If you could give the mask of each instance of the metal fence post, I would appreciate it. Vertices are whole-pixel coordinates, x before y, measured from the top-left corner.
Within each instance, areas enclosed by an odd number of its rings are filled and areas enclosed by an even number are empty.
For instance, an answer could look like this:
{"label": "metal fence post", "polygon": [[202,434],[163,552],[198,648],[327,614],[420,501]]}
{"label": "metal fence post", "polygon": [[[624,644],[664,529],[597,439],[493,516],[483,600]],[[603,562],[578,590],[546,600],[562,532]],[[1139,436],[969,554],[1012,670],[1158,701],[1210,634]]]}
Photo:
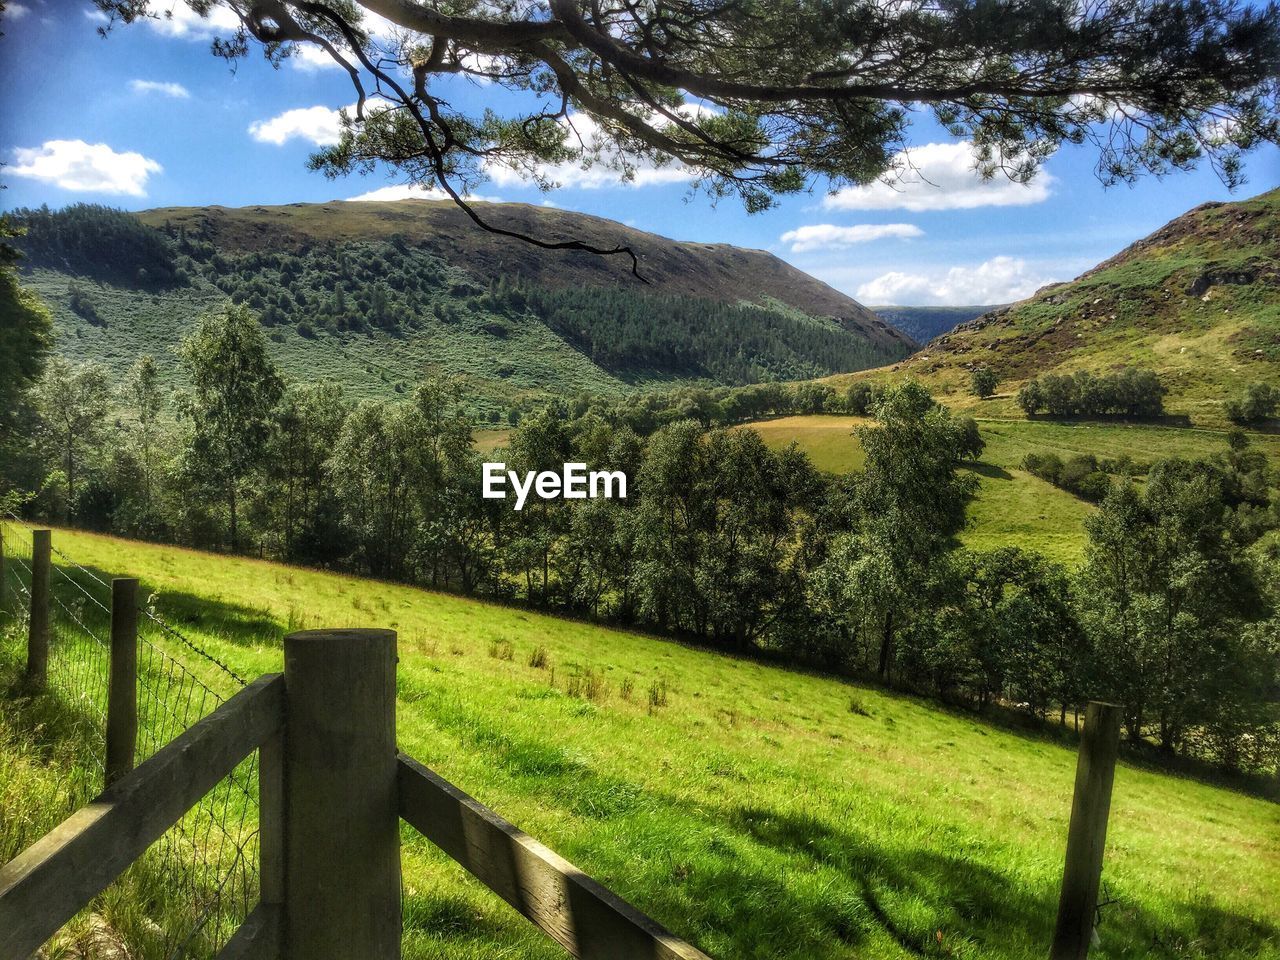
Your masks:
{"label": "metal fence post", "polygon": [[51,530],[39,529],[32,532],[32,569],[30,589],[31,600],[26,677],[32,687],[43,690],[47,683],[50,612]]}
{"label": "metal fence post", "polygon": [[109,785],[134,768],[137,734],[137,648],[138,628],[137,579],[115,578],[112,582],[110,656],[106,734],[105,784]]}
{"label": "metal fence post", "polygon": [[401,894],[395,722],[396,694],[396,633],[390,630],[306,630],[285,637],[285,678],[288,704],[285,729],[284,884],[283,960],[399,960],[401,953]]}
{"label": "metal fence post", "polygon": [[1085,960],[1091,943],[1103,864],[1103,858],[1115,767],[1118,754],[1122,709],[1116,705],[1093,701],[1088,704],[1084,730],[1081,738],[1060,900],[1050,960]]}

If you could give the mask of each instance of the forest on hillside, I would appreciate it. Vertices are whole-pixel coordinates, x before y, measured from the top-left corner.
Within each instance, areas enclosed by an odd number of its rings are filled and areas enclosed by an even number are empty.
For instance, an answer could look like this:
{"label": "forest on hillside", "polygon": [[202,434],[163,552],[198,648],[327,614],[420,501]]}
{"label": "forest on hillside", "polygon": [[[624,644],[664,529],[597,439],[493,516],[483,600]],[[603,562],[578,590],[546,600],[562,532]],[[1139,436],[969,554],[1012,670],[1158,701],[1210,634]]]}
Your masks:
{"label": "forest on hillside", "polygon": [[[862,676],[976,710],[1009,709],[1065,723],[1085,699],[1103,697],[1125,704],[1128,738],[1165,756],[1186,755],[1233,770],[1274,773],[1280,752],[1280,496],[1269,460],[1236,431],[1221,451],[1203,459],[1167,458],[1148,464],[1140,487],[1124,464],[1093,464],[1085,561],[1076,571],[1016,547],[974,551],[958,546],[975,480],[959,468],[980,458],[983,443],[973,421],[954,417],[915,382],[878,390],[859,384],[842,395],[822,385],[748,387],[713,398],[707,391],[683,391],[635,405],[583,398],[555,403],[520,420],[500,458],[514,471],[555,470],[568,461],[623,472],[632,480],[626,499],[532,500],[519,513],[506,501],[480,498],[481,458],[456,384],[429,379],[401,401],[350,403],[333,383],[289,383],[271,361],[262,324],[245,306],[207,315],[181,349],[189,390],[167,391],[146,356],[117,390],[98,367],[55,359],[19,403],[1,458],[10,507],[32,517],[154,540],[249,553],[511,601],[686,638],[727,652],[764,654]],[[861,471],[841,476],[822,475],[796,447],[770,451],[755,431],[708,427],[727,405],[755,415],[831,405],[870,412],[875,422],[857,431],[866,459]]]}
{"label": "forest on hillside", "polygon": [[504,342],[519,325],[541,323],[598,366],[625,381],[647,378],[682,378],[731,385],[810,378],[867,368],[901,358],[905,351],[880,346],[826,318],[811,318],[781,304],[727,303],[690,296],[653,295],[622,288],[549,288],[506,276],[482,283],[404,236],[334,243],[307,241],[254,251],[223,251],[206,235],[170,225],[160,231],[144,225],[130,214],[97,205],[76,204],[61,210],[20,209],[13,218],[26,233],[15,242],[27,254],[25,264],[71,274],[69,306],[89,323],[105,323],[95,297],[94,283],[154,290],[201,286],[217,290],[233,303],[247,305],[276,336],[296,335],[311,338],[352,334],[400,339],[420,334],[448,339],[454,329]]}

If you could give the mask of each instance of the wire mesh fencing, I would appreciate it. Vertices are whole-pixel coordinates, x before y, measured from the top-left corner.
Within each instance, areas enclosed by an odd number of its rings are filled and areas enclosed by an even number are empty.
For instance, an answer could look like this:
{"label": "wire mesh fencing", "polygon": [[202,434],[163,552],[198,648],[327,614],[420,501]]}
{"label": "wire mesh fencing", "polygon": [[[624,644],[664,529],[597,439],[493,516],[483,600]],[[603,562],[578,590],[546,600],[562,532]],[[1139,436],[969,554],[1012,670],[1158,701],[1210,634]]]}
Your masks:
{"label": "wire mesh fencing", "polygon": [[[258,900],[259,864],[257,795],[258,755],[255,751],[163,835],[125,875],[61,933],[55,946],[76,955],[92,955],[114,946],[141,960],[214,957]],[[92,793],[104,787],[105,739],[111,657],[111,584],[108,576],[81,564],[56,546],[56,530],[49,580],[49,627],[47,693],[70,721],[60,729],[75,740],[74,763],[80,768],[69,781],[92,784]],[[139,611],[137,643],[137,720],[136,763],[144,761],[216,709],[245,684],[239,675],[200,644],[166,621],[149,598]],[[7,588],[0,603],[9,616],[7,660],[20,664],[32,605],[32,528],[13,514],[0,518]],[[59,819],[91,799],[84,789],[68,792]]]}

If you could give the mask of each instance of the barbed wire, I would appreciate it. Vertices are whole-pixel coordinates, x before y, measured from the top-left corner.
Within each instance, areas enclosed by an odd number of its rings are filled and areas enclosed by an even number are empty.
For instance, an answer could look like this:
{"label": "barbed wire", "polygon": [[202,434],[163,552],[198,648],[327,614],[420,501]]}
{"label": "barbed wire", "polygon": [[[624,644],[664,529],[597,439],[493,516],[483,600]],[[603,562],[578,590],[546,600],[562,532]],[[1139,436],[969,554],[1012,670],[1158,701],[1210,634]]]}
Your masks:
{"label": "barbed wire", "polygon": [[[147,618],[164,632],[200,657],[213,665],[242,687],[247,686],[247,681],[236,673],[230,666],[186,636],[157,614],[149,602],[141,611]],[[108,582],[51,543],[51,552],[105,589],[110,594],[112,587]],[[109,607],[96,598],[81,584],[65,572],[61,566],[53,565],[56,570],[102,610],[109,614]],[[28,526],[10,510],[7,515],[13,522],[23,526]]]}
{"label": "barbed wire", "polygon": [[235,672],[232,668],[181,633],[153,612],[149,605],[142,609],[143,614],[165,633],[194,652],[198,655],[218,668],[241,687],[247,686],[247,682]]}

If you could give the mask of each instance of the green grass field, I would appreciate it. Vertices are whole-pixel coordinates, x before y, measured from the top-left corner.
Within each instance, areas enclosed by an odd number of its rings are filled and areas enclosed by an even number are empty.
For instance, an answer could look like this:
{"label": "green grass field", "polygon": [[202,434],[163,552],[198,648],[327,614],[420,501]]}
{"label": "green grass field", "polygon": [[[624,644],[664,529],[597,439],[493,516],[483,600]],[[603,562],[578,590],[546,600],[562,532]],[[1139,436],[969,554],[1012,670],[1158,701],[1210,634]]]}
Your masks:
{"label": "green grass field", "polygon": [[[1080,453],[1112,458],[1126,454],[1138,462],[1147,463],[1165,457],[1201,458],[1226,449],[1224,431],[1137,424],[1062,423],[1047,421],[981,419],[978,424],[987,448],[975,469],[980,488],[968,511],[969,525],[960,539],[975,550],[1013,545],[1037,551],[1063,563],[1074,564],[1081,559],[1086,538],[1082,522],[1093,508],[1090,504],[1020,469],[1026,453],[1052,451],[1065,458]],[[853,427],[872,422],[869,418],[833,415],[789,416],[745,425],[759,433],[769,447],[777,449],[795,442],[821,470],[837,474],[861,468],[864,458]],[[1280,466],[1280,435],[1251,433],[1251,441]]]}
{"label": "green grass field", "polygon": [[[926,956],[1041,960],[1047,949],[1059,883],[1075,763],[1074,749],[1045,735],[1001,729],[908,697],[700,651],[641,635],[404,587],[59,529],[54,545],[99,574],[139,576],[161,615],[246,677],[281,668],[281,635],[292,626],[385,626],[400,631],[398,738],[403,748],[720,960],[822,960]],[[1117,773],[1106,869],[1100,957],[1280,958],[1280,821],[1274,803],[1123,764]],[[561,954],[512,911],[406,829],[407,958],[552,958]],[[0,745],[0,771],[18,770],[49,793],[62,772],[19,755],[10,719]],[[589,669],[602,673],[607,689],[593,701],[567,694],[568,680]],[[668,704],[650,708],[647,692],[654,683],[667,684]],[[554,671],[528,665],[537,647],[545,647]],[[102,909],[107,921],[130,905],[108,902]],[[0,834],[32,825],[4,817]]]}

